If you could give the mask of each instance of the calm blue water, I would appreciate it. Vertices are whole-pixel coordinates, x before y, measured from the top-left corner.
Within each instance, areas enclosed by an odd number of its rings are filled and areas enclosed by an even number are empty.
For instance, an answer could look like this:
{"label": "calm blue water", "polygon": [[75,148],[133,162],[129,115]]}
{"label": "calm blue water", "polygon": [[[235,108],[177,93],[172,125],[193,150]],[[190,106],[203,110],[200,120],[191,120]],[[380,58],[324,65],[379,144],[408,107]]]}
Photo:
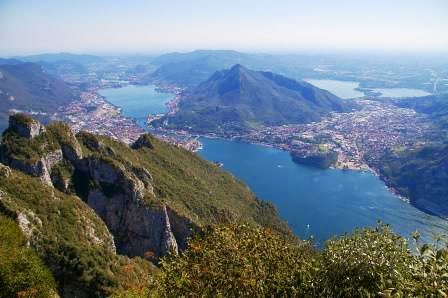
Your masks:
{"label": "calm blue water", "polygon": [[423,90],[407,88],[379,88],[377,89],[373,89],[373,91],[381,93],[381,97],[401,98],[408,97],[419,97],[431,95],[432,94]]}
{"label": "calm blue water", "polygon": [[[366,94],[362,92],[353,89],[360,87],[358,82],[348,81],[331,80],[323,79],[304,79],[309,83],[319,88],[324,89],[336,95],[341,98],[346,99],[362,97]],[[426,96],[432,94],[422,90],[418,89],[406,88],[376,88],[371,91],[382,93],[380,97],[402,98],[407,97],[419,97]]]}
{"label": "calm blue water", "polygon": [[[356,227],[375,225],[377,220],[390,224],[394,230],[406,237],[417,228],[429,240],[432,234],[448,233],[448,221],[424,213],[399,199],[388,191],[382,181],[370,173],[335,170],[322,170],[298,165],[292,162],[287,152],[262,146],[227,140],[202,138],[204,148],[198,153],[207,160],[224,162],[224,168],[248,184],[260,198],[274,202],[280,214],[300,237],[307,238],[311,235],[320,243],[333,236],[352,231]],[[160,113],[165,111],[165,104],[173,95],[156,92],[152,86],[131,86],[119,89],[107,89],[100,92],[110,102],[121,107],[125,116],[144,120],[148,113]]]}
{"label": "calm blue water", "polygon": [[404,202],[388,191],[383,182],[373,174],[364,172],[333,170],[322,170],[299,165],[294,163],[287,152],[258,145],[220,139],[213,139],[201,138],[205,148],[198,153],[206,159],[225,163],[223,167],[248,184],[259,197],[273,202],[277,207],[281,216],[287,221],[295,232],[301,237],[307,238],[311,235],[315,236],[319,244],[333,236],[352,231],[355,227],[373,226],[380,220],[391,225],[394,230],[406,237],[417,229],[423,234],[426,240],[431,240],[433,234],[446,234],[448,230],[448,221],[423,213],[409,204]]}
{"label": "calm blue water", "polygon": [[122,108],[122,112],[125,116],[134,118],[141,124],[145,123],[146,118],[150,112],[151,114],[166,113],[166,108],[165,103],[169,101],[174,95],[167,93],[162,93],[155,91],[155,86],[149,85],[143,86],[130,85],[122,88],[115,88],[103,89],[98,92],[103,96],[107,98],[105,99],[114,105]]}
{"label": "calm blue water", "polygon": [[328,91],[341,98],[346,99],[362,97],[364,96],[364,93],[353,89],[360,87],[358,82],[346,81],[333,80],[321,79],[305,79],[305,81],[317,87]]}

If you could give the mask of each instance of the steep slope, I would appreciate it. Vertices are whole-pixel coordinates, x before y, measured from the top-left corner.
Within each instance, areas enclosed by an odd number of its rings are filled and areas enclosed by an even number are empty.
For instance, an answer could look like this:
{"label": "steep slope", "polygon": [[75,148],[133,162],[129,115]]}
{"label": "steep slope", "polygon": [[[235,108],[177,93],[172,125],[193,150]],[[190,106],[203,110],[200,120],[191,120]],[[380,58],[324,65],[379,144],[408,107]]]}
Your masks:
{"label": "steep slope", "polygon": [[[24,210],[39,217],[54,216],[53,230],[45,226],[45,231],[56,237],[65,237],[59,227],[70,231],[75,229],[77,220],[88,225],[82,230],[73,231],[73,237],[83,237],[87,248],[95,244],[101,247],[101,254],[114,255],[114,251],[127,256],[141,256],[153,261],[170,252],[186,248],[187,238],[209,225],[230,222],[245,222],[274,229],[285,235],[292,235],[286,224],[279,219],[273,206],[256,198],[248,188],[231,175],[193,153],[158,140],[149,135],[142,135],[131,147],[107,137],[82,132],[75,136],[66,124],[53,123],[45,127],[35,120],[21,114],[10,116],[10,125],[3,135],[0,153],[2,163],[25,173],[29,176],[14,171],[3,180],[0,188],[13,198],[3,202],[8,215]],[[88,213],[88,220],[81,217]],[[59,246],[60,242],[56,240],[55,246]],[[95,259],[98,252],[92,252]]]}
{"label": "steep slope", "polygon": [[395,188],[403,195],[410,198],[412,204],[425,211],[444,217],[448,217],[448,144],[432,144],[414,149],[408,149],[404,151],[387,153],[378,163],[381,175],[387,184]]}
{"label": "steep slope", "polygon": [[19,292],[24,296],[31,296],[35,293],[43,297],[51,297],[56,291],[56,284],[51,272],[34,250],[27,246],[28,240],[20,228],[17,222],[5,216],[0,213],[0,297],[16,297]]}
{"label": "steep slope", "polygon": [[448,217],[448,121],[448,95],[443,94],[424,97],[386,100],[389,102],[400,107],[410,108],[423,115],[427,116],[429,120],[433,122],[435,129],[426,135],[426,143],[413,148],[408,148],[398,151],[386,152],[382,158],[375,166],[380,170],[380,174],[387,184],[393,187],[401,194],[410,199],[412,204],[425,211],[444,217]]}
{"label": "steep slope", "polygon": [[[0,164],[0,213],[14,219],[19,225],[29,244],[44,261],[53,274],[58,284],[58,292],[64,297],[89,297],[104,296],[111,293],[116,289],[127,288],[127,282],[144,282],[144,276],[149,276],[155,270],[151,264],[138,258],[130,259],[124,256],[120,256],[115,253],[114,239],[103,222],[90,207],[76,196],[68,195],[42,183],[39,179],[34,178]],[[122,272],[127,269],[127,273]]]}
{"label": "steep slope", "polygon": [[398,106],[413,109],[419,113],[428,115],[430,119],[444,131],[448,131],[448,94],[444,94],[440,95],[433,95],[425,97],[398,99],[392,100],[392,103]]}
{"label": "steep slope", "polygon": [[69,103],[77,97],[77,93],[61,80],[51,76],[44,72],[40,65],[32,63],[6,63],[0,66],[0,131],[2,131],[7,127],[8,113],[12,109],[30,112],[36,112],[40,114],[41,119],[48,120],[48,116],[56,111],[58,107]]}
{"label": "steep slope", "polygon": [[305,82],[297,81],[269,72],[252,71],[238,64],[229,69],[217,72],[206,81],[190,91],[180,103],[179,110],[176,114],[167,116],[154,124],[159,125],[166,123],[168,127],[179,128],[187,127],[196,132],[215,132],[222,133],[235,131],[240,132],[262,125],[279,125],[289,123],[305,123],[318,120],[324,115],[332,111],[341,112],[349,110],[350,105],[329,92],[315,87]]}

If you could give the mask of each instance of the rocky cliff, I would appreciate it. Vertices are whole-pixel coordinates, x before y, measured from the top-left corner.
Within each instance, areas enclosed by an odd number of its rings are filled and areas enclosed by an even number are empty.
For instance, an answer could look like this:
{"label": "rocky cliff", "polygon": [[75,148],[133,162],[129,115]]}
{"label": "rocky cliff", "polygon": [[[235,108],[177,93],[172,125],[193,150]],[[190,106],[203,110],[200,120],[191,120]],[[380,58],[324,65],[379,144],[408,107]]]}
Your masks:
{"label": "rocky cliff", "polygon": [[233,221],[243,221],[270,227],[286,234],[290,233],[289,229],[278,217],[272,205],[257,199],[246,186],[219,168],[203,160],[191,152],[169,145],[148,135],[143,135],[131,146],[108,138],[84,132],[74,135],[68,126],[62,123],[52,123],[45,128],[36,121],[24,115],[11,116],[11,126],[4,132],[0,152],[1,161],[6,165],[43,181],[48,187],[69,195],[74,195],[89,206],[101,219],[113,237],[110,246],[116,248],[117,253],[129,256],[146,256],[153,261],[170,252],[174,253],[186,247],[187,238],[207,225]]}
{"label": "rocky cliff", "polygon": [[[61,123],[52,124],[48,127],[48,131],[38,122],[24,115],[19,114],[11,116],[9,129],[5,132],[5,141],[2,152],[2,161],[11,167],[32,176],[40,178],[46,185],[58,187],[62,192],[70,192],[69,182],[72,177],[76,180],[85,180],[80,182],[75,182],[75,188],[87,187],[84,200],[103,220],[113,235],[119,253],[130,256],[142,256],[147,252],[151,252],[157,257],[162,256],[171,250],[177,252],[177,241],[171,228],[169,217],[164,202],[157,202],[157,206],[149,207],[145,202],[145,197],[154,197],[151,174],[147,169],[123,163],[113,158],[115,152],[109,147],[105,147],[93,134],[83,133],[79,136],[88,150],[93,150],[92,154],[83,157],[81,145],[70,129]],[[22,152],[29,146],[30,151],[35,147],[40,146],[41,152],[33,152],[31,157],[14,151],[12,139],[22,141]],[[191,231],[198,228],[195,224],[185,223],[191,225],[190,229],[176,232],[181,244],[185,242]],[[147,137],[142,136],[133,147],[138,148],[151,148]],[[53,170],[55,166],[59,167],[59,171]],[[69,172],[64,176],[63,171]]]}

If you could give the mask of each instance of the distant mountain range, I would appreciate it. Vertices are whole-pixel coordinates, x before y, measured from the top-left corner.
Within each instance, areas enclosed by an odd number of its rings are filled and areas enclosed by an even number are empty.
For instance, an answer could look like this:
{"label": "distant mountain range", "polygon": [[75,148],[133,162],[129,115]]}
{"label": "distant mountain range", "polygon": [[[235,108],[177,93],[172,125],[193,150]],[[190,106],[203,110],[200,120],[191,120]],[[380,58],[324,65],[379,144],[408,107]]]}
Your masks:
{"label": "distant mountain range", "polygon": [[318,120],[323,116],[332,111],[339,112],[349,111],[352,107],[349,103],[344,101],[327,91],[318,88],[306,82],[293,80],[274,73],[250,70],[238,63],[229,69],[216,72],[207,80],[189,91],[180,102],[179,111],[174,115],[169,115],[154,124],[159,125],[164,124],[172,128],[189,128],[193,131],[203,133],[214,132],[218,133],[241,132],[264,125],[270,126],[291,123],[305,123]]}
{"label": "distant mountain range", "polygon": [[29,112],[37,112],[45,114],[53,113],[61,106],[68,104],[78,96],[77,92],[75,91],[63,81],[44,72],[41,65],[28,62],[22,62],[12,59],[0,61],[0,130],[3,131],[7,126],[8,114],[10,110],[14,109]]}
{"label": "distant mountain range", "polygon": [[156,71],[147,75],[143,81],[148,82],[161,82],[165,84],[174,84],[185,87],[193,87],[204,81],[208,78],[215,72],[219,70],[228,68],[237,63],[243,64],[252,67],[261,68],[268,61],[272,60],[270,55],[259,55],[242,53],[228,50],[215,51],[207,50],[197,50],[197,51],[186,53],[173,53],[162,55],[153,60],[152,63],[158,66]]}
{"label": "distant mountain range", "polygon": [[95,63],[102,62],[105,60],[103,57],[92,55],[83,54],[61,53],[50,53],[48,54],[41,54],[28,56],[18,57],[17,58],[24,61],[29,62],[38,62],[55,63],[63,61],[68,61],[81,64]]}

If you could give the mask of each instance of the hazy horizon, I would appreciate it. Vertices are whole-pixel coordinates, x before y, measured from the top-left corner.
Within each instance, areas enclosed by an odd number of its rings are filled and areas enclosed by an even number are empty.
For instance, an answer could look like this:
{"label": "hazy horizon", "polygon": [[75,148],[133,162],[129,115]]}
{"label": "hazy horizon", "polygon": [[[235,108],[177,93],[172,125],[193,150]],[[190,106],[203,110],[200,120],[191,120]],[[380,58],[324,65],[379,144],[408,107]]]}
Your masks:
{"label": "hazy horizon", "polygon": [[133,1],[128,3],[102,0],[92,3],[86,0],[78,0],[68,5],[62,1],[46,0],[37,2],[21,0],[2,0],[0,4],[0,55],[7,56],[65,52],[97,54],[158,54],[174,51],[183,52],[198,49],[231,49],[245,52],[276,53],[319,52],[369,52],[373,51],[399,53],[448,53],[448,17],[448,1],[442,0],[420,1],[416,0],[376,1],[345,0],[341,1],[320,0],[312,2],[288,0],[274,1],[247,0],[243,2],[238,0],[218,1],[195,0],[187,3],[179,0],[159,1]]}

